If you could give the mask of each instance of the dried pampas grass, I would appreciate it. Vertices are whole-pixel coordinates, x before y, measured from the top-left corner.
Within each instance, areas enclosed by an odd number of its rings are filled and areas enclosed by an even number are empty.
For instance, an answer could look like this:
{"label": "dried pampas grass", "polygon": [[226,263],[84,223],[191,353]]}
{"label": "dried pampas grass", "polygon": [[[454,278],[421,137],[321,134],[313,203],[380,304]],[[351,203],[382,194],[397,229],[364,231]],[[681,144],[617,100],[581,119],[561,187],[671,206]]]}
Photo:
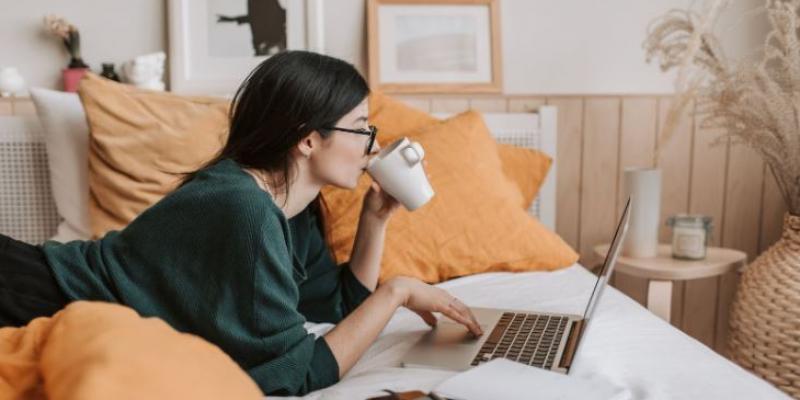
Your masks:
{"label": "dried pampas grass", "polygon": [[659,58],[662,70],[678,69],[675,100],[670,109],[663,129],[659,134],[659,148],[669,140],[677,123],[693,99],[697,102],[697,113],[704,128],[722,128],[723,135],[717,141],[723,141],[729,138],[735,143],[743,143],[754,149],[770,167],[790,212],[800,216],[800,36],[800,0],[768,0],[765,9],[771,28],[764,44],[763,59],[754,63],[741,62],[733,63],[725,58],[718,40],[711,31],[711,26],[728,0],[714,0],[702,15],[683,10],[672,10],[651,24],[645,44],[648,59]]}

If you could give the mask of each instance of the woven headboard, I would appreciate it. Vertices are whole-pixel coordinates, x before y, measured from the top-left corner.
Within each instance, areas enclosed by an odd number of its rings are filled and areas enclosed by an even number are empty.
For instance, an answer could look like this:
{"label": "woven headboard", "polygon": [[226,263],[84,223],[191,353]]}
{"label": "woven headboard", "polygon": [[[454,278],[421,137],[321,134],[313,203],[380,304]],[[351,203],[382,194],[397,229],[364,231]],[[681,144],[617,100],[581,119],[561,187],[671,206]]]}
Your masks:
{"label": "woven headboard", "polygon": [[[550,169],[537,197],[529,209],[530,214],[537,217],[548,228],[555,231],[556,219],[556,186],[557,176],[556,163],[557,137],[557,108],[553,106],[542,106],[534,113],[482,113],[487,126],[497,142],[512,145],[539,150],[553,158],[553,163]],[[433,113],[437,118],[445,118],[453,115],[445,113]]]}
{"label": "woven headboard", "polygon": [[40,243],[54,235],[60,221],[51,190],[47,157],[42,135],[42,129],[36,117],[0,116],[0,233],[7,235],[19,240],[34,244]]}

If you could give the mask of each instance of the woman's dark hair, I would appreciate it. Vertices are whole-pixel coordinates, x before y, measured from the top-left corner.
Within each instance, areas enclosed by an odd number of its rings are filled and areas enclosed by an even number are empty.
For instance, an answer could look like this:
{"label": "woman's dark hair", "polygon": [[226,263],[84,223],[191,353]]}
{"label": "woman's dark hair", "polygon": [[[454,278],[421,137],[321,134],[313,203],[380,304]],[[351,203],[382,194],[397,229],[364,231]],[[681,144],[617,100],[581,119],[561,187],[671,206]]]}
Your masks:
{"label": "woman's dark hair", "polygon": [[[229,132],[226,144],[218,154],[201,168],[184,176],[180,185],[185,184],[195,177],[197,172],[224,159],[231,159],[244,167],[268,171],[283,178],[274,185],[285,187],[287,200],[289,195],[288,188],[294,168],[291,150],[304,138],[315,130],[325,137],[330,133],[322,128],[334,126],[338,120],[351,111],[365,99],[369,93],[367,82],[351,64],[339,59],[307,51],[284,51],[268,58],[253,70],[238,88],[232,100],[229,112]],[[322,223],[321,214],[322,201],[319,195],[314,204],[318,219]]]}

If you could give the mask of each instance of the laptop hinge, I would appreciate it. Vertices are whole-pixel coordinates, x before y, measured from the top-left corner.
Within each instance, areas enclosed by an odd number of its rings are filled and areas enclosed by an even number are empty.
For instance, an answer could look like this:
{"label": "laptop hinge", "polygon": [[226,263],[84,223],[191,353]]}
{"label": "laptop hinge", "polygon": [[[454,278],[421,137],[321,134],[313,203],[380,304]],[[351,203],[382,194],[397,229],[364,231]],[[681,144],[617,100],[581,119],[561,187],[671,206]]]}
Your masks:
{"label": "laptop hinge", "polygon": [[563,355],[559,364],[559,367],[569,369],[574,358],[578,343],[582,335],[586,320],[582,319],[574,322],[565,347]]}

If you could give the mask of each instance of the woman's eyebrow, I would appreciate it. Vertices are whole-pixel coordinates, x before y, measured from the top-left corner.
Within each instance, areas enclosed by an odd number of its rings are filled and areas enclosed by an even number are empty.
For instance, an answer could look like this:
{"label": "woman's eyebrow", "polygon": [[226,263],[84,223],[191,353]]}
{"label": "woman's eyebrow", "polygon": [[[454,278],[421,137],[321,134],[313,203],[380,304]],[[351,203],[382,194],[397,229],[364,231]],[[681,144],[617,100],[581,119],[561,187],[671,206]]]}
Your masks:
{"label": "woman's eyebrow", "polygon": [[355,123],[360,122],[365,122],[369,119],[368,118],[367,116],[361,116],[354,121]]}

